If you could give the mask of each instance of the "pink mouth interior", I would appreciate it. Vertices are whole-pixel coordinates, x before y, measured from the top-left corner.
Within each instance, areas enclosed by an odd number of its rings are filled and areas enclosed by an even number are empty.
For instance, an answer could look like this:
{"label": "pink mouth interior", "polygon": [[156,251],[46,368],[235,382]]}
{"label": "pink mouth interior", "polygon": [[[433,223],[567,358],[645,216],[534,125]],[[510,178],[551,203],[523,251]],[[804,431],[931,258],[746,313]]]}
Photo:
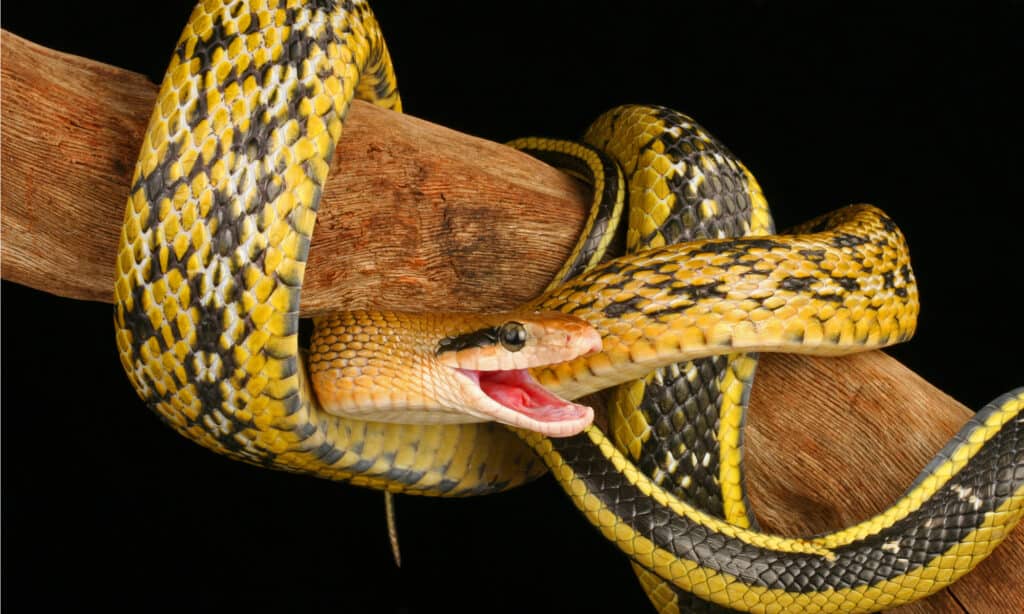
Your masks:
{"label": "pink mouth interior", "polygon": [[505,371],[483,371],[461,370],[464,374],[476,380],[481,390],[490,398],[508,408],[538,421],[549,422],[578,419],[586,413],[587,408],[567,401],[546,390],[533,379],[526,369]]}

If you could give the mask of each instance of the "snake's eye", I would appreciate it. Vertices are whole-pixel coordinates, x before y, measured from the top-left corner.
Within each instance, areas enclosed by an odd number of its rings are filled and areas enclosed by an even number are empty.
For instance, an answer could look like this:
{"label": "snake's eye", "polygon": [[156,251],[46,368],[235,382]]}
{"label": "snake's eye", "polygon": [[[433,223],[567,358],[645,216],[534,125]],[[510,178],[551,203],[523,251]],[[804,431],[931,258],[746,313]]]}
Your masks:
{"label": "snake's eye", "polygon": [[523,324],[515,321],[510,321],[501,325],[498,332],[499,341],[505,349],[511,352],[516,352],[523,348],[526,342],[527,334],[526,330]]}

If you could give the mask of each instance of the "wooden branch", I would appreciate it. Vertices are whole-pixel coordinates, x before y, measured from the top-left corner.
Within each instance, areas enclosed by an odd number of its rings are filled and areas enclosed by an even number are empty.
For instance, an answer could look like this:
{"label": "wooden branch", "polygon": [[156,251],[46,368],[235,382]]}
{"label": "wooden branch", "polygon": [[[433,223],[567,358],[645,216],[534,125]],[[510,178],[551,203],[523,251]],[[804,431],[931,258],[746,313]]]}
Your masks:
{"label": "wooden branch", "polygon": [[[537,294],[570,251],[584,216],[586,191],[566,176],[506,147],[357,102],[351,112],[321,206],[304,287],[302,311],[307,316],[337,305],[422,310],[446,308],[483,309],[510,307]],[[83,300],[110,301],[114,256],[132,165],[157,89],[140,75],[49,50],[3,31],[2,46],[3,278],[50,292]],[[834,530],[878,512],[898,496],[971,413],[885,354],[874,352],[840,359],[816,359],[794,356],[764,356],[755,388],[747,432],[750,497],[766,529],[792,535]],[[993,556],[952,588],[901,612],[1024,611],[1024,531],[1017,530]]]}
{"label": "wooden branch", "polygon": [[[517,303],[536,296],[570,251],[584,219],[586,190],[571,178],[516,150],[357,101],[350,112],[321,204],[303,288],[302,314],[309,315],[340,305],[416,310],[452,308],[452,296],[463,310],[486,310]],[[135,159],[158,88],[140,75],[44,48],[3,31],[2,48],[3,251],[5,279],[71,298],[111,302],[115,253]]]}

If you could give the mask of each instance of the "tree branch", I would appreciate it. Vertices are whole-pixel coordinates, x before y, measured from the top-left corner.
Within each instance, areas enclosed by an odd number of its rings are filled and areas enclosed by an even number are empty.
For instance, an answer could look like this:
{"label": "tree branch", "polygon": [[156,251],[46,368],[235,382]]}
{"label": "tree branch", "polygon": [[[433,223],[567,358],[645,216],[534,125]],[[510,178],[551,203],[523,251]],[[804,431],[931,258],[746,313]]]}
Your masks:
{"label": "tree branch", "polygon": [[[451,309],[453,296],[462,309],[483,310],[519,303],[537,295],[570,252],[585,216],[587,191],[574,180],[535,159],[504,146],[356,101],[349,115],[321,203],[303,289],[302,315],[327,311],[331,305],[401,309]],[[115,253],[135,159],[158,89],[143,76],[82,58],[55,52],[3,31],[2,102],[4,278],[69,298],[111,302]]]}

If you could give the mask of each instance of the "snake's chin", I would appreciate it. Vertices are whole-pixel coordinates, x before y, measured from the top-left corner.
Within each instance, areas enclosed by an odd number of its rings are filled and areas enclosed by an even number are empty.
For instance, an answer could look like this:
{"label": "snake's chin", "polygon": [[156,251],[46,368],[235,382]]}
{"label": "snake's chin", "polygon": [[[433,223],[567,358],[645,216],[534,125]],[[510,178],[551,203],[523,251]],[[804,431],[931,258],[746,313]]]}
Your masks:
{"label": "snake's chin", "polygon": [[479,371],[467,369],[457,369],[461,374],[473,381],[483,394],[479,404],[481,410],[494,420],[509,425],[537,432],[550,437],[565,437],[577,434],[593,422],[594,414],[592,407],[571,402],[552,393],[539,384],[526,369],[495,371]]}

